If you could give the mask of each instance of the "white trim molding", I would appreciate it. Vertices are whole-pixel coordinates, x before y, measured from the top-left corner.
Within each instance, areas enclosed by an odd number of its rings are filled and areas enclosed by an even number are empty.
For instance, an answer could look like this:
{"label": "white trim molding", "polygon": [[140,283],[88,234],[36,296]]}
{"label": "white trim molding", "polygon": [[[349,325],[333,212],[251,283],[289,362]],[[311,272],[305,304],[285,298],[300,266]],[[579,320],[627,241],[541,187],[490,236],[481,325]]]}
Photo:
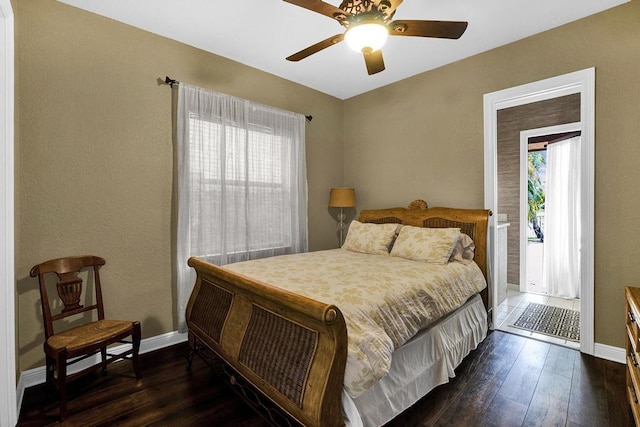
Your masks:
{"label": "white trim molding", "polygon": [[626,350],[623,348],[616,347],[598,343],[595,343],[594,350],[594,356],[599,358],[604,359],[622,364],[626,364]]}
{"label": "white trim molding", "polygon": [[[577,93],[581,95],[580,110],[581,135],[583,147],[582,169],[584,186],[582,212],[583,229],[581,247],[581,319],[580,324],[581,334],[580,351],[589,354],[594,355],[594,221],[595,163],[595,67],[491,93],[484,95],[484,143],[485,155],[484,198],[485,208],[492,210],[494,214],[490,219],[488,239],[489,271],[494,271],[495,255],[498,249],[495,237],[495,219],[498,213],[497,202],[497,111],[502,109]],[[497,302],[495,281],[491,274],[488,281],[492,288],[493,306]],[[498,313],[494,306],[494,316]]]}
{"label": "white trim molding", "polygon": [[[176,331],[152,337],[141,340],[140,354],[147,353],[187,341],[187,333],[180,333]],[[43,366],[22,372],[19,380],[17,389],[18,401],[18,408],[21,407],[25,389],[37,385],[42,384],[46,382],[46,368]],[[95,355],[78,363],[69,370],[69,374],[80,371],[85,368],[100,363],[99,355]],[[116,347],[110,347],[109,352],[115,354],[123,352],[130,348],[130,345],[124,344]]]}
{"label": "white trim molding", "polygon": [[0,196],[0,302],[0,382],[0,426],[15,426],[18,418],[18,408],[16,396],[16,366],[15,311],[15,260],[14,237],[14,45],[14,17],[10,0],[0,0]]}

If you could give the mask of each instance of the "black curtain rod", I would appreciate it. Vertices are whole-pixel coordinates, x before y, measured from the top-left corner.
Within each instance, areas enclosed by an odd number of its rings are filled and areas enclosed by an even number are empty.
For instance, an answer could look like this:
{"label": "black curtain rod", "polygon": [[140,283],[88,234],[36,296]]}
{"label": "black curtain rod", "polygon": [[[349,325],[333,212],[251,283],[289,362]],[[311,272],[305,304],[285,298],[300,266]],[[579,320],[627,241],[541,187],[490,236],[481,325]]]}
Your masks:
{"label": "black curtain rod", "polygon": [[[172,89],[173,87],[173,85],[176,84],[176,86],[180,82],[176,80],[171,78],[168,76],[166,76],[165,79],[165,84],[170,85]],[[313,118],[313,116],[311,115],[305,115],[306,120],[309,122],[311,122]]]}

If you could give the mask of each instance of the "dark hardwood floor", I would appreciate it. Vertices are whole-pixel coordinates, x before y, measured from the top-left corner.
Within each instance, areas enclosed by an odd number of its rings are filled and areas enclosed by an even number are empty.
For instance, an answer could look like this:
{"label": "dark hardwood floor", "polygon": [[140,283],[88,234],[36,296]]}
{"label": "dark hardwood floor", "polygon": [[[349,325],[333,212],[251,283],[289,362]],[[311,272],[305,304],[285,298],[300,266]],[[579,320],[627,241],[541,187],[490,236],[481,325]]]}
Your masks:
{"label": "dark hardwood floor", "polygon": [[[625,366],[582,354],[574,350],[502,332],[495,331],[461,364],[451,382],[436,389],[390,423],[387,427],[427,426],[632,426],[633,422],[625,392]],[[185,368],[186,344],[142,355],[143,379],[136,381],[129,363],[120,363],[111,366],[106,377],[98,374],[77,381],[70,386],[69,417],[59,425],[77,426],[117,425],[122,426],[209,426],[264,426],[268,425],[222,383],[202,360],[195,358],[191,374]],[[56,423],[57,409],[56,399],[48,395],[43,385],[26,389],[18,426],[43,426]]]}

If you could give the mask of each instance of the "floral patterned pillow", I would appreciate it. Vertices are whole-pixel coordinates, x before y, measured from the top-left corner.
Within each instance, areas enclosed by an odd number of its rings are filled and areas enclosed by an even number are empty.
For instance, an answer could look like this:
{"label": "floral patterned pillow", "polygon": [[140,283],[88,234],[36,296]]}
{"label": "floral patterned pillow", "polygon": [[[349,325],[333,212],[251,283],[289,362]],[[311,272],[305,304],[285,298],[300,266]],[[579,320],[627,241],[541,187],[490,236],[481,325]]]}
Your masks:
{"label": "floral patterned pillow", "polygon": [[438,264],[447,264],[452,253],[460,237],[460,228],[424,228],[412,226],[403,226],[395,242],[390,255],[412,260]]}
{"label": "floral patterned pillow", "polygon": [[394,238],[398,224],[384,224],[364,223],[354,220],[350,224],[345,242],[342,248],[350,251],[371,254],[389,254],[389,247]]}

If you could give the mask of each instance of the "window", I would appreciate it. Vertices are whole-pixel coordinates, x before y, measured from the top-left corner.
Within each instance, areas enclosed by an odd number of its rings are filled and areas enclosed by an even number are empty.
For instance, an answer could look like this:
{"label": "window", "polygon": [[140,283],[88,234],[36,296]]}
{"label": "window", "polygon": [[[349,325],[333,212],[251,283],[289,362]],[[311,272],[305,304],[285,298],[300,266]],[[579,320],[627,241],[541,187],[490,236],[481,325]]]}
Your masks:
{"label": "window", "polygon": [[[191,203],[195,212],[191,232],[192,245],[199,250],[198,256],[216,262],[223,250],[244,259],[251,258],[246,252],[260,253],[274,249],[291,253],[292,239],[291,216],[285,207],[289,205],[291,197],[285,173],[288,169],[283,167],[291,162],[289,145],[293,142],[288,138],[273,134],[267,129],[243,129],[233,125],[223,125],[200,119],[193,115],[189,118],[190,142],[190,173],[193,180],[202,179],[202,186],[193,194]],[[206,220],[199,223],[201,218],[219,218],[219,220]]]}
{"label": "window", "polygon": [[307,251],[307,194],[304,137],[305,117],[300,115],[181,83],[178,92],[177,128],[178,207],[177,250],[179,330],[185,331],[184,312],[195,278],[193,272],[187,265],[188,257],[195,256],[218,265],[276,255]]}

